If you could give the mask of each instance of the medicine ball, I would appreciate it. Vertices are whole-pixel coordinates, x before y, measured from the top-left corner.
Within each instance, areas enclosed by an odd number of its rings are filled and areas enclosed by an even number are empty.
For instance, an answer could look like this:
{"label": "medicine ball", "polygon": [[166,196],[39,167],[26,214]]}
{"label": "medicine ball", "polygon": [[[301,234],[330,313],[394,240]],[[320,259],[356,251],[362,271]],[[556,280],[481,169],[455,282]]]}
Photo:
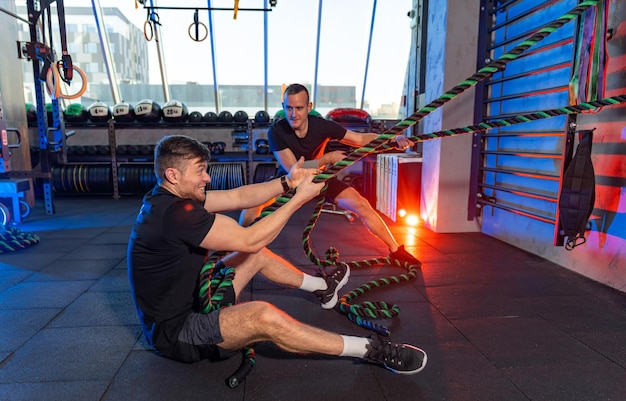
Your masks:
{"label": "medicine ball", "polygon": [[122,101],[113,106],[113,116],[114,120],[121,122],[133,122],[135,119],[135,110],[134,106],[124,101]]}
{"label": "medicine ball", "polygon": [[84,123],[88,122],[89,118],[89,113],[84,105],[77,103],[75,104],[71,104],[64,110],[63,115],[66,122],[73,123]]}
{"label": "medicine ball", "polygon": [[269,153],[269,147],[268,140],[266,139],[257,139],[255,142],[255,153],[260,155],[264,155]]}
{"label": "medicine ball", "polygon": [[183,103],[177,100],[170,100],[164,104],[161,111],[163,120],[168,123],[178,123],[187,121],[188,115],[188,110],[187,106]]}
{"label": "medicine ball", "polygon": [[214,123],[218,122],[218,116],[216,113],[212,112],[208,112],[204,114],[203,118],[203,122],[210,123]]}
{"label": "medicine ball", "polygon": [[144,123],[156,123],[160,121],[161,117],[161,106],[156,102],[150,99],[144,99],[135,104],[135,117],[137,121]]}
{"label": "medicine ball", "polygon": [[314,109],[310,109],[312,110],[307,114],[319,117],[322,117],[322,115]]}
{"label": "medicine ball", "polygon": [[274,121],[277,121],[282,119],[286,117],[286,113],[285,113],[284,109],[280,109],[275,113],[274,117]]}
{"label": "medicine ball", "polygon": [[248,118],[248,113],[242,110],[238,110],[233,116],[233,120],[236,122],[241,123],[247,122]]}
{"label": "medicine ball", "polygon": [[214,142],[211,146],[211,150],[213,155],[223,155],[225,150],[226,145],[225,142],[220,142]]}
{"label": "medicine ball", "polygon": [[88,109],[89,118],[92,122],[96,123],[100,123],[108,121],[112,115],[111,110],[108,105],[100,101],[96,101],[89,106]]}
{"label": "medicine ball", "polygon": [[268,114],[265,110],[261,110],[256,113],[254,118],[255,122],[260,123],[269,123],[270,119],[269,112]]}
{"label": "medicine ball", "polygon": [[26,109],[27,121],[29,125],[33,124],[37,125],[37,110],[36,106],[30,103],[26,103],[25,105]]}
{"label": "medicine ball", "polygon": [[191,111],[193,112],[189,113],[188,120],[188,122],[193,123],[201,123],[203,120],[203,115],[198,111]]}
{"label": "medicine ball", "polygon": [[219,113],[218,118],[219,122],[226,123],[232,122],[233,120],[233,115],[228,111],[223,111]]}

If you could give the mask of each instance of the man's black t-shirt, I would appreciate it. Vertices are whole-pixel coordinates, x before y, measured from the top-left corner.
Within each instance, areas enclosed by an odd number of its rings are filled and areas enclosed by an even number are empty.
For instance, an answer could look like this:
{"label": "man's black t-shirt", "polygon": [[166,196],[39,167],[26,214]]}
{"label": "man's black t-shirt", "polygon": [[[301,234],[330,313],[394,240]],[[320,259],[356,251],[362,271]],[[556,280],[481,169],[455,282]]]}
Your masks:
{"label": "man's black t-shirt", "polygon": [[207,250],[198,247],[214,223],[215,215],[206,211],[201,203],[186,199],[182,199],[158,186],[143,197],[143,203],[130,236],[127,258],[132,293],[146,338],[158,351],[165,355],[169,352],[171,344],[175,342],[183,322],[190,313],[200,310],[198,291],[198,280],[201,269],[206,259]]}
{"label": "man's black t-shirt", "polygon": [[[269,148],[271,152],[278,151],[289,148],[293,153],[297,160],[302,156],[307,160],[313,160],[318,158],[323,154],[325,147],[329,140],[341,140],[345,136],[347,129],[338,124],[320,117],[308,115],[308,128],[307,135],[303,138],[299,138],[291,127],[286,119],[281,119],[271,126],[268,131],[268,138]],[[279,169],[279,175],[287,174],[282,165]]]}

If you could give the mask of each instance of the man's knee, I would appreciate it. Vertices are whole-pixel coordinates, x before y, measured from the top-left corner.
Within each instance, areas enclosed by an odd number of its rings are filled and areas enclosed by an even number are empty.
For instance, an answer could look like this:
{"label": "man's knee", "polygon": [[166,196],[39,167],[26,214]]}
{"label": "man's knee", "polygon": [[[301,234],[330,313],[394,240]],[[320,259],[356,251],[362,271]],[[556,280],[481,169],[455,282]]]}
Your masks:
{"label": "man's knee", "polygon": [[368,212],[372,210],[372,208],[368,200],[359,194],[355,189],[350,187],[340,193],[340,195],[336,198],[334,203],[341,207],[351,210],[360,215]]}
{"label": "man's knee", "polygon": [[265,301],[256,300],[237,305],[240,307],[232,309],[233,313],[237,309],[244,313],[236,318],[237,320],[242,318],[247,320],[252,323],[254,327],[258,328],[262,332],[268,332],[283,324],[285,313],[270,303]]}

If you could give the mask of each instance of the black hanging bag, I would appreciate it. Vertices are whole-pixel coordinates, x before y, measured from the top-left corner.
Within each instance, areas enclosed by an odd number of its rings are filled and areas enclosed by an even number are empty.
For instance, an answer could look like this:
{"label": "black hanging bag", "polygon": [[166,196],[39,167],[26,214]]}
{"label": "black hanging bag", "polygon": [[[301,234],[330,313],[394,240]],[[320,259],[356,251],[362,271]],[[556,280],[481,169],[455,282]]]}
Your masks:
{"label": "black hanging bag", "polygon": [[570,250],[586,242],[585,232],[590,229],[589,218],[593,210],[595,201],[595,178],[591,155],[593,136],[593,130],[579,131],[579,143],[573,158],[565,172],[559,202],[561,233],[565,238],[565,249]]}

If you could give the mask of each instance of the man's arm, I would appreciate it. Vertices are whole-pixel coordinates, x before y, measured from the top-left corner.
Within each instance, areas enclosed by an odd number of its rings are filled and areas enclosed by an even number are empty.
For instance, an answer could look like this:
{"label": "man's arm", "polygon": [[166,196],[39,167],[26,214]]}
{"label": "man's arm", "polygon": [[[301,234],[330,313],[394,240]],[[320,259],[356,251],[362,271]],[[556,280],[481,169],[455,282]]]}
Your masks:
{"label": "man's arm", "polygon": [[[204,206],[207,211],[214,213],[238,210],[259,206],[285,192],[282,182],[282,177],[266,182],[251,184],[228,190],[223,190],[207,191]],[[302,157],[300,161],[294,161],[289,170],[289,174],[284,179],[291,190],[300,184],[300,182],[308,177],[319,173],[319,170],[303,168],[304,160]]]}
{"label": "man's arm", "polygon": [[[361,147],[367,144],[377,138],[379,134],[373,133],[358,133],[348,130],[347,130],[345,135],[340,141],[340,142],[350,146]],[[399,149],[403,150],[413,145],[415,143],[409,139],[405,135],[399,134],[390,142],[395,144]]]}
{"label": "man's arm", "polygon": [[[345,158],[347,153],[341,151],[334,151],[326,153],[317,159],[311,160],[306,160],[302,168],[323,168],[327,165],[331,165]],[[357,133],[353,131],[347,130],[343,138],[338,142],[355,147],[362,147],[379,136],[375,133]],[[296,160],[294,153],[288,148],[273,152],[275,158],[285,170],[290,170]],[[399,135],[391,142],[396,144],[399,149],[403,150],[415,144],[403,135]]]}
{"label": "man's arm", "polygon": [[324,182],[312,183],[313,175],[310,175],[298,185],[298,189],[292,198],[275,211],[248,227],[242,227],[233,219],[224,215],[217,214],[212,227],[200,245],[202,248],[214,250],[237,251],[251,253],[257,252],[272,242],[284,227],[290,217],[305,203],[319,194],[324,185]]}
{"label": "man's arm", "polygon": [[[302,168],[320,169],[329,164],[333,164],[336,162],[345,158],[345,153],[340,151],[334,151],[324,154],[316,159],[310,160],[306,160],[303,165]],[[285,170],[289,170],[296,161],[295,156],[289,148],[287,148],[273,152],[276,159]]]}

